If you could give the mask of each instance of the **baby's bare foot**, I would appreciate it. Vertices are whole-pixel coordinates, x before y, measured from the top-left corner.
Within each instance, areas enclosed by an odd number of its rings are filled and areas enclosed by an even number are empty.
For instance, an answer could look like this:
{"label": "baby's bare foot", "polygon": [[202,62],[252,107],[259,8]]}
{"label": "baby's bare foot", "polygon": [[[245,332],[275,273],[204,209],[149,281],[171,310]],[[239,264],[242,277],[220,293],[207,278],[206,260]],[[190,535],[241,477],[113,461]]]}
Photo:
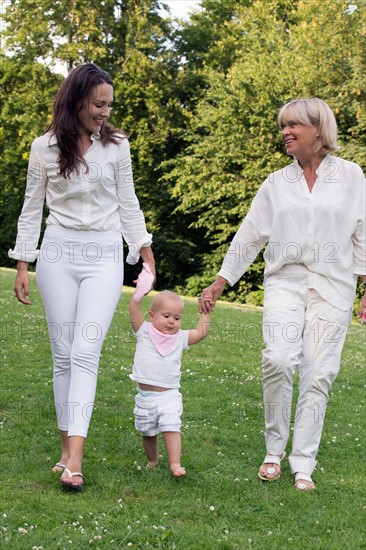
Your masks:
{"label": "baby's bare foot", "polygon": [[146,468],[151,469],[155,468],[157,466],[158,462],[159,461],[148,461],[148,464],[147,462]]}
{"label": "baby's bare foot", "polygon": [[174,463],[170,465],[170,467],[172,472],[175,477],[181,477],[185,475],[186,475],[186,470],[179,464],[174,464]]}

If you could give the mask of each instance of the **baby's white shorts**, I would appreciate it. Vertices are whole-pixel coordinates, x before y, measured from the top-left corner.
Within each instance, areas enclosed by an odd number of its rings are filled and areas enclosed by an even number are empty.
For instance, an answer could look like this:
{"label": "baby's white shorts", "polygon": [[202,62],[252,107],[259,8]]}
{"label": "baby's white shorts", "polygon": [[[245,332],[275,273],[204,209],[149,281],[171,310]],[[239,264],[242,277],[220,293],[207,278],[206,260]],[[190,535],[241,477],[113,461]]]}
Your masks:
{"label": "baby's white shorts", "polygon": [[157,392],[144,391],[138,388],[138,392],[135,399],[135,406],[134,410],[135,422],[135,428],[144,436],[154,436],[161,432],[180,432],[181,424],[181,416],[183,412],[182,396],[178,389],[173,389]]}

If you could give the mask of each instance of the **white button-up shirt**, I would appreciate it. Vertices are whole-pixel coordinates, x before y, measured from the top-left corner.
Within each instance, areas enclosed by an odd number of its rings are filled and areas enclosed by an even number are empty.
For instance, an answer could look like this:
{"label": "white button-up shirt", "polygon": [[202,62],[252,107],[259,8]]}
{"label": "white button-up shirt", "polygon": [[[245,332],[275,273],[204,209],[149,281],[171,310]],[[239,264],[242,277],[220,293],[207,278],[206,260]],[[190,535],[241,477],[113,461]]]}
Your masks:
{"label": "white button-up shirt", "polygon": [[38,256],[38,244],[44,203],[45,199],[49,210],[49,215],[46,221],[47,225],[56,225],[75,230],[116,231],[122,234],[129,247],[127,262],[133,264],[138,261],[140,247],[151,246],[152,236],[146,230],[145,220],[135,193],[128,140],[122,136],[119,144],[109,143],[104,147],[98,134],[93,134],[91,147],[83,155],[88,168],[81,164],[78,172],[74,171],[66,178],[60,175],[58,164],[59,149],[54,135],[47,133],[33,141],[30,155],[24,204],[18,223],[18,230],[15,248],[9,251],[9,256],[14,259],[29,262],[35,261]]}
{"label": "white button-up shirt", "polygon": [[270,175],[263,183],[253,201],[250,209],[238,230],[225,257],[219,275],[223,277],[232,285],[245,273],[263,246],[267,243],[264,255],[265,263],[264,276],[273,274],[287,264],[304,264],[308,269],[308,286],[318,291],[322,297],[340,309],[348,309],[353,303],[357,281],[357,275],[366,275],[365,179],[361,169],[357,164],[329,155],[324,158],[317,171],[317,179],[310,193],[302,170],[297,161],[286,167]]}

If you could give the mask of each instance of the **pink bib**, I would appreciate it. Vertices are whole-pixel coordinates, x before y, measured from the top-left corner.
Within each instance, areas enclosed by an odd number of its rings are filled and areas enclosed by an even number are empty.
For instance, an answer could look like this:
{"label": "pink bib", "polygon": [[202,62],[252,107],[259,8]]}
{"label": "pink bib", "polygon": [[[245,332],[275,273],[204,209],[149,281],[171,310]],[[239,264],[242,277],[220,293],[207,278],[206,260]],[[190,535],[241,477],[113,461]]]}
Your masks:
{"label": "pink bib", "polygon": [[148,329],[150,338],[154,346],[160,355],[165,356],[171,352],[176,346],[179,341],[180,337],[180,330],[175,334],[169,335],[171,334],[164,334],[158,330],[149,322]]}

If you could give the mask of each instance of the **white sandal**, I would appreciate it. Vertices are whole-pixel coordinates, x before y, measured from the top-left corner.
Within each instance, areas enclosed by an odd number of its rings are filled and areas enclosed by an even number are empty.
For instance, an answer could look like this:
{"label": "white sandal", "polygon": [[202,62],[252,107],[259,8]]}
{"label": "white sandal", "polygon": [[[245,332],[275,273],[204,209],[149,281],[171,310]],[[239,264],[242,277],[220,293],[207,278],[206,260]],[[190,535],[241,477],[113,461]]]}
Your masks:
{"label": "white sandal", "polygon": [[[294,485],[295,489],[300,490],[315,490],[316,488],[315,484],[313,482],[312,477],[307,474],[303,472],[298,472],[296,473],[295,474],[295,483]],[[306,481],[311,483],[312,485],[310,486],[305,483],[301,482]]]}
{"label": "white sandal", "polygon": [[61,473],[60,470],[56,470],[53,468],[62,468],[64,470],[66,467],[66,465],[60,462],[58,462],[52,467],[52,471],[55,473]]}
{"label": "white sandal", "polygon": [[[264,459],[262,465],[265,464],[275,464],[279,466],[281,465],[281,461],[285,458],[286,454],[286,452],[282,452],[284,453],[280,456],[267,454]],[[258,476],[259,478],[265,481],[271,482],[276,480],[280,478],[281,473],[281,469],[278,473],[278,474],[272,477],[267,477],[264,475],[262,475],[260,470],[259,469]],[[271,475],[275,474],[276,469],[273,467],[267,467],[266,472],[267,475]]]}
{"label": "white sandal", "polygon": [[[67,482],[62,479],[60,479],[60,484],[72,490],[79,491],[83,490],[83,484],[79,484],[79,485]],[[79,476],[83,479],[83,474],[80,472],[72,472],[67,468],[65,468],[64,473],[66,472],[66,473],[69,477],[71,479],[75,476]]]}

